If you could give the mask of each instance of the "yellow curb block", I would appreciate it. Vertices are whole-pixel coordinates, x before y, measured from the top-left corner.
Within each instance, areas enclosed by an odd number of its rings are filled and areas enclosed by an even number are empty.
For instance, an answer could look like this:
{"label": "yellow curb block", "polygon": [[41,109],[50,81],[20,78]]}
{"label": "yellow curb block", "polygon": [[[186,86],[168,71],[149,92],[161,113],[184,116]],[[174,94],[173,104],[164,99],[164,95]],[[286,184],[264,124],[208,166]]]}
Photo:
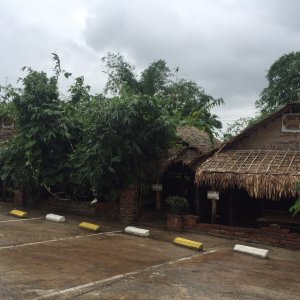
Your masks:
{"label": "yellow curb block", "polygon": [[17,217],[23,218],[27,216],[27,212],[22,211],[14,209],[15,210],[11,210],[9,214],[10,214]]}
{"label": "yellow curb block", "polygon": [[94,224],[86,222],[81,222],[79,225],[80,228],[87,229],[93,231],[99,231],[101,226]]}
{"label": "yellow curb block", "polygon": [[203,250],[203,245],[202,243],[190,240],[178,237],[173,240],[174,244],[190,248],[198,250]]}

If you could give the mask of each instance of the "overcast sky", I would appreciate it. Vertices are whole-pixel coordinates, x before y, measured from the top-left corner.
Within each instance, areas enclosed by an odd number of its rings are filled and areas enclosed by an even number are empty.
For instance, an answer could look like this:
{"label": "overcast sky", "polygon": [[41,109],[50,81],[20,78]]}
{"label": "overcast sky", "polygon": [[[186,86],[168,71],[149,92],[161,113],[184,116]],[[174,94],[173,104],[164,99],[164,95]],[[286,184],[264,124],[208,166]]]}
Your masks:
{"label": "overcast sky", "polygon": [[101,92],[106,79],[103,73],[104,67],[100,59],[108,52],[120,52],[140,71],[156,59],[165,59],[172,70],[179,66],[179,76],[194,80],[204,88],[207,93],[217,98],[222,97],[227,104],[216,112],[224,123],[231,122],[241,116],[252,116],[255,112],[254,103],[267,83],[265,79],[266,72],[273,62],[283,54],[300,50],[300,1],[296,0],[150,0],[8,0],[0,0],[0,84],[7,82],[14,84],[21,75],[20,68],[26,65],[38,70],[52,71],[51,52],[57,52],[61,59],[63,68],[78,76],[83,75],[92,87],[94,92]]}

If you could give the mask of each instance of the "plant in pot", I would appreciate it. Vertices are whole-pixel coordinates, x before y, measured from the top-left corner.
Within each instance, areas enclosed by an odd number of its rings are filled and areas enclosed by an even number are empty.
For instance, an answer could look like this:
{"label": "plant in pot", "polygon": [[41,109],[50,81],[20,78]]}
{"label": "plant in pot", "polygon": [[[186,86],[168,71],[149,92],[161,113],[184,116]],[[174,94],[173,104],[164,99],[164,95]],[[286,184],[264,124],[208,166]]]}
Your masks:
{"label": "plant in pot", "polygon": [[175,196],[171,196],[166,199],[166,203],[170,206],[170,210],[172,214],[182,214],[187,210],[188,206],[188,202],[186,198],[185,197]]}
{"label": "plant in pot", "polygon": [[171,196],[166,199],[166,203],[170,206],[170,211],[172,212],[167,215],[167,228],[173,230],[178,231],[182,231],[183,229],[183,217],[182,215],[186,210],[188,206],[188,203],[186,198],[178,196]]}

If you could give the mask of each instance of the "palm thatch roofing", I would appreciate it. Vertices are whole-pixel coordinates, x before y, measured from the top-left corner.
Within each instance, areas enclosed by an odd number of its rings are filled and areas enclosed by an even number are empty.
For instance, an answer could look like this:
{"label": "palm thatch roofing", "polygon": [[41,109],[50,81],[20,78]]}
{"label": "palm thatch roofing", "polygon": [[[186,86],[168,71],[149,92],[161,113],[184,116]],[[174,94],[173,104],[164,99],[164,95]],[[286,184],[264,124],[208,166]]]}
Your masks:
{"label": "palm thatch roofing", "polygon": [[249,135],[250,133],[274,119],[287,112],[299,112],[300,107],[300,103],[290,103],[281,109],[255,124],[250,126],[226,143],[224,143],[216,153],[196,168],[196,173],[195,180],[198,185],[208,185],[218,190],[223,190],[233,188],[244,188],[252,198],[266,198],[276,200],[287,197],[296,197],[298,194],[296,187],[297,182],[300,181],[300,150],[291,150],[287,143],[286,149],[274,150],[270,144],[270,150],[266,149],[262,150],[258,149],[238,149],[234,150],[234,143]]}
{"label": "palm thatch roofing", "polygon": [[200,168],[197,169],[195,181],[198,185],[205,184],[213,187],[219,190],[224,190],[228,188],[242,188],[246,190],[252,198],[267,198],[277,200],[283,197],[295,197],[297,193],[296,190],[296,184],[300,179],[300,151],[282,150],[229,150],[220,152],[205,161]]}
{"label": "palm thatch roofing", "polygon": [[175,146],[168,151],[168,156],[161,160],[160,167],[161,171],[166,170],[171,164],[179,163],[188,167],[195,171],[196,165],[208,155],[214,151],[222,143],[216,139],[211,137],[208,133],[193,126],[185,126],[183,127],[177,128],[177,134],[179,141]]}

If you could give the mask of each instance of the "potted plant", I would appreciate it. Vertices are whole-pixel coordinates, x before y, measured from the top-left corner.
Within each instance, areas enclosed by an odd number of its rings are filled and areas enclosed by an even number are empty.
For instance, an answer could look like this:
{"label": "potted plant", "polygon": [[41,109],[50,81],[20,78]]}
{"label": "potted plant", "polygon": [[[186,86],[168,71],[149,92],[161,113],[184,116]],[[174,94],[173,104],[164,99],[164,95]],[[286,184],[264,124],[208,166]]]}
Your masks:
{"label": "potted plant", "polygon": [[171,196],[166,199],[166,203],[170,206],[170,211],[172,212],[167,215],[167,228],[172,230],[181,231],[183,230],[183,217],[182,215],[186,210],[188,206],[188,203],[186,198],[178,196]]}
{"label": "potted plant", "polygon": [[172,214],[183,214],[186,210],[188,207],[188,202],[186,198],[185,197],[175,196],[171,196],[166,199],[166,203],[170,206],[170,209]]}

